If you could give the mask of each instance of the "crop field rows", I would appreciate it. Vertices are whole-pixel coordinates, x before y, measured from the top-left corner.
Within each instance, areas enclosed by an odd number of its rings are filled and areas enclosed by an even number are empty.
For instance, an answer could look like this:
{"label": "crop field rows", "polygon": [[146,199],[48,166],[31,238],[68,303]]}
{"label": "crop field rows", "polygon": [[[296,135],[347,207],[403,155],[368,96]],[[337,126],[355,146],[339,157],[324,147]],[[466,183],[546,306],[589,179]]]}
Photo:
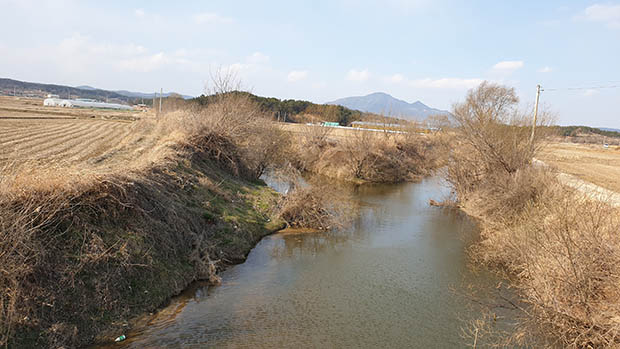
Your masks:
{"label": "crop field rows", "polygon": [[620,193],[620,151],[620,147],[616,146],[610,146],[606,148],[599,144],[595,145],[567,143],[552,143],[545,147],[539,157],[543,161],[549,165],[556,167],[560,172],[567,173],[587,182],[593,183],[607,189]]}
{"label": "crop field rows", "polygon": [[80,119],[68,120],[59,119],[37,120],[15,119],[0,119],[0,163],[18,163],[31,161],[42,162],[60,162],[64,164],[74,164],[92,160],[102,156],[120,145],[130,136],[132,129],[132,123],[117,121],[91,120]]}

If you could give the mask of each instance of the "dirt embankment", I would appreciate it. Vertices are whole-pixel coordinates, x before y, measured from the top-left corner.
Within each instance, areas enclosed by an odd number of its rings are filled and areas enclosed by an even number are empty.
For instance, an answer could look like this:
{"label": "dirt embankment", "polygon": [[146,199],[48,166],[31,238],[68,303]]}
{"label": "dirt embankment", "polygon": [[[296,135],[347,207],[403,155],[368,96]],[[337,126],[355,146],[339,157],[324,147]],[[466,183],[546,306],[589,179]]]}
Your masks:
{"label": "dirt embankment", "polygon": [[96,337],[114,330],[122,331],[126,320],[145,311],[152,311],[195,280],[204,279],[215,281],[215,270],[243,261],[250,250],[263,236],[279,228],[278,223],[270,220],[272,207],[278,195],[261,183],[239,179],[216,166],[203,154],[195,153],[191,158],[145,169],[140,173],[107,175],[85,181],[76,176],[70,185],[43,190],[25,191],[0,199],[4,237],[1,243],[3,269],[2,321],[3,335],[14,347],[74,347],[92,342]]}
{"label": "dirt embankment", "polygon": [[532,140],[526,118],[515,118],[515,108],[518,102],[513,88],[485,83],[468,93],[465,102],[455,105],[454,116],[459,125],[447,169],[447,178],[457,194],[459,206],[482,220],[481,241],[470,249],[474,259],[508,276],[509,282],[520,297],[520,305],[510,301],[506,306],[517,313],[514,331],[506,333],[497,328],[495,320],[496,305],[489,306],[489,315],[472,325],[475,338],[494,343],[501,347],[555,347],[580,348],[618,347],[620,343],[620,297],[620,241],[617,237],[620,226],[620,211],[599,194],[581,186],[573,187],[546,166],[532,166],[532,160],[544,152],[545,135],[539,131]]}
{"label": "dirt embankment", "polygon": [[[8,344],[12,347],[78,347],[91,343],[98,338],[109,340],[126,329],[127,321],[142,313],[154,310],[194,281],[202,279],[218,282],[217,271],[244,260],[250,250],[261,238],[283,226],[273,215],[279,195],[257,179],[270,159],[271,149],[257,145],[271,129],[259,134],[248,120],[254,108],[243,101],[224,100],[208,109],[168,115],[160,120],[143,120],[126,127],[115,123],[75,121],[68,132],[63,124],[40,123],[35,135],[27,128],[8,124],[2,143],[10,142],[19,148],[18,157],[0,162],[0,279],[0,345]],[[255,112],[252,122],[263,125],[263,116]],[[87,144],[71,143],[79,135]],[[105,133],[92,132],[91,125]],[[41,147],[25,146],[33,141]]]}

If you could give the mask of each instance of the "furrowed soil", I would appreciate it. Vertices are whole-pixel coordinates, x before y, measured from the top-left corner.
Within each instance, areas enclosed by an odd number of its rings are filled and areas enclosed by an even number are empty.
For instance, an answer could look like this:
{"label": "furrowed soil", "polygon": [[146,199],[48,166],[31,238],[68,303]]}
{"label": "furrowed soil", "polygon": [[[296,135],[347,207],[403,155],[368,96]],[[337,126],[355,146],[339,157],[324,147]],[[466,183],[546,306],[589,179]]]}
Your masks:
{"label": "furrowed soil", "polygon": [[[216,272],[244,260],[249,252],[262,237],[281,228],[283,224],[272,216],[279,195],[262,182],[236,176],[213,160],[208,150],[188,143],[173,130],[161,129],[156,120],[148,117],[135,121],[118,112],[91,110],[47,110],[33,102],[31,106],[18,105],[20,118],[0,117],[0,232],[0,262],[4,269],[0,274],[0,345],[12,347],[80,347],[91,343],[112,341],[118,334],[126,331],[135,317],[157,309],[196,280],[217,281]],[[9,110],[4,98],[0,102],[0,114]],[[27,115],[46,115],[45,119]]]}
{"label": "furrowed soil", "polygon": [[0,96],[0,119],[7,118],[29,118],[33,119],[38,118],[88,118],[113,119],[136,120],[140,118],[151,117],[153,113],[146,113],[130,110],[114,110],[102,109],[80,108],[73,108],[53,107],[43,106],[43,98],[12,97],[6,96]]}
{"label": "furrowed soil", "polygon": [[595,145],[591,144],[560,143],[555,142],[546,146],[538,157],[543,162],[555,168],[561,172],[569,174],[587,182],[593,183],[609,190],[620,193],[620,146],[610,146],[606,149],[600,144]]}

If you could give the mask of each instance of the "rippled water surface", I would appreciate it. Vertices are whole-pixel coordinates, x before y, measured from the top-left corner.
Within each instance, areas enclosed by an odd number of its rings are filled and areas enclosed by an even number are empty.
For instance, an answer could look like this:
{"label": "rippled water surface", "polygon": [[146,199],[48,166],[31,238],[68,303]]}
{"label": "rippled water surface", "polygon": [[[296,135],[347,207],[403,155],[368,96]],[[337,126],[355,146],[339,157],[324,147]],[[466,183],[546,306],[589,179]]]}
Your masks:
{"label": "rippled water surface", "polygon": [[364,187],[356,190],[355,197],[361,203],[361,214],[351,231],[331,234],[278,234],[263,239],[250,254],[246,262],[222,273],[223,285],[216,287],[196,285],[177,298],[146,327],[129,334],[129,339],[115,347],[133,348],[156,347],[181,347],[185,348],[224,347],[269,348],[276,347],[420,347],[463,347],[470,341],[460,337],[463,321],[477,315],[468,308],[464,288],[467,284],[486,285],[489,290],[496,281],[487,275],[474,274],[468,269],[465,249],[475,236],[475,227],[470,221],[460,215],[428,205],[429,198],[442,199],[447,192],[436,179],[431,179],[418,183]]}

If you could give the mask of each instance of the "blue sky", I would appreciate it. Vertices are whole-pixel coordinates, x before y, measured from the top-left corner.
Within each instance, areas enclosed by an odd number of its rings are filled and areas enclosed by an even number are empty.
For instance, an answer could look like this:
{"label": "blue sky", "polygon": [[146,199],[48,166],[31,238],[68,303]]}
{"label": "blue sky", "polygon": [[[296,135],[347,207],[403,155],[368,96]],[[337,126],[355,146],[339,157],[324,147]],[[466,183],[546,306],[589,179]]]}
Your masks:
{"label": "blue sky", "polygon": [[320,103],[347,96],[383,91],[410,102],[420,100],[435,108],[450,109],[452,103],[462,100],[467,90],[485,79],[516,87],[525,109],[532,106],[537,82],[545,88],[584,87],[578,90],[543,91],[541,98],[544,107],[556,113],[560,124],[580,124],[620,128],[620,88],[592,89],[588,87],[620,85],[620,1],[432,1],[428,0],[236,1],[54,1],[0,0],[0,76],[29,81],[75,85],[85,84],[106,89],[124,89],[148,92],[163,89],[193,95],[202,93],[211,73],[220,68],[235,71],[245,87],[260,95],[311,100]]}

